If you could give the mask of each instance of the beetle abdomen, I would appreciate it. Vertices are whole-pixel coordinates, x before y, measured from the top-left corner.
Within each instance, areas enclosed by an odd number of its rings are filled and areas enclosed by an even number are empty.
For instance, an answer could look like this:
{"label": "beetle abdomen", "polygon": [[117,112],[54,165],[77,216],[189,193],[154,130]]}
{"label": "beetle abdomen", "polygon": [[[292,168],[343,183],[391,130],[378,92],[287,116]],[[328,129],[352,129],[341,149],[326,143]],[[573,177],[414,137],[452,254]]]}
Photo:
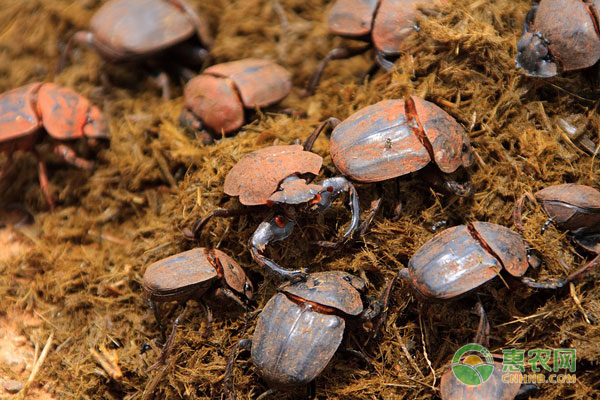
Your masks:
{"label": "beetle abdomen", "polygon": [[345,326],[344,319],[336,315],[322,313],[311,310],[309,305],[301,306],[289,300],[285,294],[278,293],[265,306],[258,319],[252,342],[252,360],[263,376],[270,383],[277,386],[283,386],[308,383],[314,379],[327,365],[341,343]]}

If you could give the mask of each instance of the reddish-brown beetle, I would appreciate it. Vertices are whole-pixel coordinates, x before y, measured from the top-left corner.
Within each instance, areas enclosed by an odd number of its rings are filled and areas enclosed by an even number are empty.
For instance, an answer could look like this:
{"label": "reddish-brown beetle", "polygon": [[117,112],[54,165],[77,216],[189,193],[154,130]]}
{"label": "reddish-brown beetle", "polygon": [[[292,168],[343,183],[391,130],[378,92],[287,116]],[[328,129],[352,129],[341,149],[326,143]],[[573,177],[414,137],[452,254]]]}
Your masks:
{"label": "reddish-brown beetle", "polygon": [[409,281],[419,294],[426,298],[441,299],[450,299],[468,292],[480,286],[500,274],[503,270],[529,287],[550,289],[559,288],[584,276],[594,264],[587,265],[565,278],[542,282],[536,282],[523,276],[529,267],[526,246],[520,234],[500,225],[483,222],[474,222],[467,225],[462,225],[450,228],[435,236],[421,247],[409,261],[408,267],[399,272],[400,276]]}
{"label": "reddish-brown beetle", "polygon": [[517,67],[524,69],[528,75],[543,77],[552,77],[563,71],[568,71],[586,68],[596,64],[600,57],[600,32],[598,27],[600,4],[599,0],[542,0],[538,5],[534,5],[527,15],[524,23],[522,36],[518,44]]}
{"label": "reddish-brown beetle", "polygon": [[17,88],[0,95],[0,151],[7,154],[8,159],[0,176],[0,181],[5,176],[12,162],[13,153],[17,151],[32,151],[36,156],[38,160],[39,177],[41,189],[50,207],[54,209],[54,203],[48,189],[48,180],[45,164],[35,150],[35,146],[44,139],[43,131],[47,132],[52,141],[52,147],[55,154],[71,165],[84,169],[92,169],[94,165],[92,161],[79,158],[66,142],[81,138],[85,138],[90,145],[95,145],[98,139],[106,139],[109,135],[108,128],[100,110],[95,106],[91,105],[88,99],[78,94],[69,88],[58,86],[52,83],[45,83],[37,82]]}
{"label": "reddish-brown beetle", "polygon": [[[166,258],[153,263],[147,267],[143,279],[143,286],[164,338],[164,327],[160,316],[159,303],[175,301],[186,304],[191,299],[197,300],[205,312],[209,328],[212,321],[212,313],[206,302],[219,306],[225,304],[236,303],[246,310],[248,303],[252,300],[253,292],[252,284],[238,263],[218,249],[196,248]],[[187,305],[175,321],[171,335],[161,356],[161,363],[165,361],[173,343],[175,331],[187,308]]]}
{"label": "reddish-brown beetle", "polygon": [[[157,61],[162,53],[170,49],[186,65],[201,66],[209,55],[205,49],[211,45],[213,40],[206,22],[185,0],[109,0],[95,13],[90,23],[90,31],[80,31],[75,33],[66,46],[59,64],[59,71],[63,68],[69,53],[74,44],[83,44],[91,46],[99,52],[102,57],[111,62],[122,62],[153,59]],[[170,98],[168,76],[164,72],[157,76],[165,98]],[[200,42],[201,46],[194,43],[194,35]],[[148,63],[154,68],[158,64]]]}
{"label": "reddish-brown beetle", "polygon": [[254,109],[258,107],[265,107],[280,101],[290,93],[292,85],[290,75],[284,68],[268,60],[256,59],[246,59],[210,66],[202,74],[192,79],[186,84],[184,92],[185,106],[180,118],[182,124],[196,130],[206,127],[216,133],[228,133],[239,129],[244,123],[244,109]]}
{"label": "reddish-brown beetle", "polygon": [[[540,232],[544,233],[548,226],[553,222],[558,228],[570,231],[574,239],[580,246],[593,253],[600,254],[600,191],[586,185],[570,184],[561,184],[548,187],[535,193],[535,198],[540,202],[547,213],[549,217]],[[533,200],[530,194],[526,193],[517,200],[513,214],[515,224],[522,232],[522,206],[525,199]]]}
{"label": "reddish-brown beetle", "polygon": [[[308,206],[309,211],[320,211],[329,207],[335,198],[343,192],[349,192],[352,215],[352,221],[343,238],[348,238],[358,225],[360,212],[357,193],[352,184],[342,176],[328,178],[317,184],[311,183],[319,172],[322,164],[322,158],[316,154],[305,150],[299,145],[279,145],[260,149],[245,156],[234,166],[225,179],[224,192],[231,196],[239,196],[240,203],[247,206],[261,205],[274,208],[267,218],[259,225],[249,242],[253,258],[260,265],[266,267],[272,272],[287,279],[297,280],[306,278],[302,270],[288,271],[262,254],[269,243],[287,238],[293,230],[298,207],[302,205]],[[192,231],[186,230],[186,237],[198,237],[203,226],[214,216],[233,216],[253,212],[251,209],[234,210],[216,209],[195,223]]]}
{"label": "reddish-brown beetle", "polygon": [[[269,385],[282,389],[308,385],[309,398],[313,398],[315,390],[314,380],[328,364],[342,342],[347,319],[356,318],[371,320],[380,314],[382,305],[377,301],[364,308],[361,294],[366,286],[363,280],[345,272],[339,271],[329,271],[309,274],[306,281],[285,285],[279,291],[265,306],[259,316],[252,340],[245,339],[239,342],[237,346],[251,350],[251,359]],[[228,364],[226,376],[230,376],[237,351],[237,347]]]}
{"label": "reddish-brown beetle", "polygon": [[[443,0],[337,0],[328,14],[327,22],[330,30],[333,34],[354,39],[371,41],[376,50],[376,60],[381,67],[388,70],[392,69],[394,64],[385,58],[396,56],[407,49],[404,40],[413,32],[418,30],[417,17],[420,13],[418,8],[447,2]],[[372,44],[357,48],[338,48],[331,50],[319,64],[309,83],[308,93],[312,95],[317,87],[324,69],[330,60],[343,59],[366,52]]]}
{"label": "reddish-brown beetle", "polygon": [[432,166],[435,171],[426,175],[442,188],[454,194],[465,196],[472,194],[472,186],[465,169],[473,164],[473,154],[466,132],[450,115],[434,104],[412,95],[408,100],[384,100],[361,109],[343,121],[333,118],[327,120],[306,140],[305,149],[310,150],[320,133],[328,127],[333,129],[330,141],[330,152],[335,166],[343,175],[356,182],[369,183],[378,182],[403,176],[423,169],[427,166]]}
{"label": "reddish-brown beetle", "polygon": [[[441,378],[440,386],[441,396],[442,400],[513,400],[521,393],[521,386],[520,382],[522,375],[520,371],[503,372],[503,365],[499,362],[494,362],[492,375],[482,384],[475,386],[470,386],[458,381],[451,368],[448,368]],[[504,375],[508,375],[507,378],[502,379]]]}

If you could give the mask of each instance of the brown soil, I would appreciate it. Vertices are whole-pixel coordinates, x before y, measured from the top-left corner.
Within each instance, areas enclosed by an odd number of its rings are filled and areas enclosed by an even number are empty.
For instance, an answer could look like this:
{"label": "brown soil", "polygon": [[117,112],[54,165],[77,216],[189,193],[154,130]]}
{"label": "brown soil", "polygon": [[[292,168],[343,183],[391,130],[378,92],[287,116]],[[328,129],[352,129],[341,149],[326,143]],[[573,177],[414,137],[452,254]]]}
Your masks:
{"label": "brown soil", "polygon": [[[23,204],[36,219],[29,233],[13,226],[0,251],[0,326],[26,339],[27,353],[36,343],[41,350],[52,331],[55,339],[28,395],[33,397],[40,386],[55,398],[140,398],[156,370],[147,372],[159,355],[159,329],[146,305],[140,283],[147,264],[197,245],[185,240],[181,230],[216,207],[240,207],[221,190],[226,173],[243,154],[268,145],[303,139],[327,116],[342,118],[376,101],[415,94],[440,105],[468,130],[478,160],[472,175],[476,193],[471,199],[457,199],[433,191],[416,177],[401,182],[402,216],[392,219],[396,187],[392,182],[384,184],[384,210],[362,241],[339,250],[318,249],[310,241],[334,239],[348,224],[348,212],[342,200],[321,216],[301,218],[292,237],[269,252],[286,267],[307,267],[314,270],[344,269],[368,280],[370,296],[376,296],[384,285],[433,234],[432,227],[445,220],[448,227],[476,219],[512,226],[511,210],[519,195],[556,183],[575,182],[600,188],[599,161],[570,143],[556,122],[561,117],[577,126],[587,122],[585,132],[597,145],[600,120],[595,110],[592,73],[573,72],[550,81],[527,78],[515,69],[516,45],[530,1],[456,1],[420,22],[420,31],[411,37],[412,49],[398,58],[394,72],[378,72],[365,83],[361,79],[373,62],[373,53],[331,63],[315,96],[301,99],[300,93],[317,63],[330,49],[344,43],[357,44],[329,35],[325,21],[329,5],[319,0],[281,0],[284,19],[271,1],[239,0],[190,1],[208,16],[217,39],[212,52],[215,63],[252,56],[269,58],[288,68],[294,76],[295,92],[279,106],[262,112],[237,135],[204,147],[177,122],[182,103],[180,81],[173,81],[174,100],[162,101],[149,76],[136,67],[107,65],[92,50],[78,49],[61,75],[54,75],[60,51],[73,31],[84,28],[101,0],[0,0],[0,92],[37,80],[55,81],[75,88],[103,109],[113,134],[110,143],[96,155],[97,169],[90,173],[69,167],[47,155],[51,187],[58,206],[50,213],[38,186],[35,159],[30,155],[18,156],[7,180],[0,183],[0,205]],[[477,326],[473,295],[449,302],[420,305],[408,285],[400,283],[393,293],[389,319],[379,339],[367,341],[368,332],[360,327],[348,336],[347,346],[365,352],[368,364],[344,354],[337,355],[317,381],[319,398],[438,398],[440,378],[456,349],[472,340]],[[577,352],[577,384],[543,385],[533,398],[588,399],[600,393],[600,285],[593,278],[573,286],[581,309],[568,289],[550,293],[496,280],[478,291],[492,324],[490,351],[500,353],[503,348],[575,348]],[[252,333],[254,321],[245,330],[243,313],[216,314],[212,331],[205,340],[203,312],[194,304],[178,331],[170,364],[156,388],[156,398],[221,398],[226,360],[236,342]],[[572,244],[566,235],[551,226],[543,236],[538,232],[546,217],[539,206],[526,208],[524,237],[546,262],[527,273],[540,280],[566,275],[583,264],[590,256]],[[221,248],[247,269],[257,289],[256,298],[259,309],[274,294],[275,286],[252,261],[245,244],[263,216],[259,214],[211,222],[199,245]],[[255,398],[268,388],[243,352],[235,368],[235,390],[239,398]],[[124,377],[114,382],[91,354],[103,346],[116,354]],[[325,157],[326,175],[334,172],[325,137],[320,139],[314,150]],[[367,210],[374,194],[370,185],[358,185],[362,208]],[[2,376],[23,381],[29,376],[0,366]],[[297,111],[291,116],[277,112],[285,107]],[[40,320],[32,326],[25,317],[35,315]],[[168,318],[171,322],[178,311],[173,306]],[[23,248],[12,251],[16,239]],[[103,74],[112,85],[103,87]]]}

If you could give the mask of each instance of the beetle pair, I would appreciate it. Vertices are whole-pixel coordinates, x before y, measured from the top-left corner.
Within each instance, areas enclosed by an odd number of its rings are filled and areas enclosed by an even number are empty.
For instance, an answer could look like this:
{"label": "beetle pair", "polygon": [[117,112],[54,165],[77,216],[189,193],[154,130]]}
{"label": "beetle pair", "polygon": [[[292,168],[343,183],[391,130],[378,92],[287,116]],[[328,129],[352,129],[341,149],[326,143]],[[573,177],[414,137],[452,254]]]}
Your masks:
{"label": "beetle pair", "polygon": [[12,163],[13,154],[17,151],[32,151],[38,160],[38,171],[41,190],[49,206],[53,209],[55,204],[49,191],[46,165],[34,148],[45,139],[44,131],[51,140],[54,153],[68,163],[82,169],[92,169],[94,165],[92,161],[79,158],[67,143],[84,137],[89,145],[95,146],[98,139],[107,139],[109,135],[108,127],[101,111],[90,103],[88,99],[78,94],[71,89],[51,83],[36,82],[11,90],[0,95],[0,152],[7,154],[7,160],[0,175],[0,182],[5,177]]}
{"label": "beetle pair", "polygon": [[[253,257],[258,264],[287,279],[303,279],[305,275],[302,270],[288,271],[262,254],[269,243],[287,238],[292,233],[298,208],[303,205],[310,211],[321,211],[330,206],[335,198],[343,192],[349,192],[353,220],[342,238],[347,239],[359,226],[359,211],[358,195],[351,181],[369,183],[395,178],[429,167],[431,175],[437,177],[441,187],[456,194],[469,195],[473,188],[465,171],[473,161],[472,151],[465,131],[452,117],[435,105],[413,95],[407,100],[386,100],[360,110],[341,123],[335,119],[329,119],[322,123],[307,140],[303,149],[300,145],[271,146],[246,155],[235,165],[226,177],[224,188],[226,194],[239,197],[240,203],[247,206],[260,205],[272,207],[273,211],[259,226],[250,240],[250,248]],[[328,178],[317,184],[312,183],[322,164],[322,157],[309,151],[320,133],[328,127],[333,127],[330,150],[335,166],[345,175]],[[205,224],[214,216],[233,216],[250,212],[249,209],[232,210],[216,209],[197,221],[191,230],[185,229],[186,236],[197,238]],[[381,202],[377,201],[360,230],[364,232]],[[337,245],[342,242],[322,244]]]}

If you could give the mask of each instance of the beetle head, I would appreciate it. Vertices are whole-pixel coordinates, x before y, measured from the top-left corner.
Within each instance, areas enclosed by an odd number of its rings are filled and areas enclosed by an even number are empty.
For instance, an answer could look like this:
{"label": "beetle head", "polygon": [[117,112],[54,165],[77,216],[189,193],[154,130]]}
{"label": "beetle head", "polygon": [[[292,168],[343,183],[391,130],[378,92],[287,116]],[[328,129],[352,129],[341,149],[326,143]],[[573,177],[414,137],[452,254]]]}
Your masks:
{"label": "beetle head", "polygon": [[540,33],[524,32],[518,43],[517,49],[518,53],[516,59],[517,67],[524,69],[527,75],[541,77],[552,77],[558,74],[558,67],[552,56],[548,47],[548,43]]}
{"label": "beetle head", "polygon": [[95,141],[95,139],[104,139],[109,137],[109,131],[108,126],[104,117],[102,113],[99,108],[95,106],[91,106],[87,114],[87,118],[86,122],[83,127],[83,132],[86,137],[90,139],[89,141],[92,145]]}

